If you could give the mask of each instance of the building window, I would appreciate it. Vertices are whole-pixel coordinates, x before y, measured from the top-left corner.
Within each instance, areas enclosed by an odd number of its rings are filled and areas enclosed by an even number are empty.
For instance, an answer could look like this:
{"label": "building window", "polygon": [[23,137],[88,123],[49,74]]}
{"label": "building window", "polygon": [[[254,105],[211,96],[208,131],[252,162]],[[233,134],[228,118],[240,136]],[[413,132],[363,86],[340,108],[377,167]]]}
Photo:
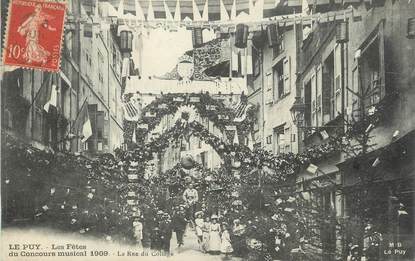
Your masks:
{"label": "building window", "polygon": [[334,55],[332,51],[323,63],[322,68],[322,116],[323,124],[325,124],[332,120],[334,115],[333,112],[333,107],[334,101],[332,98],[332,94],[334,90]]}
{"label": "building window", "polygon": [[266,140],[267,144],[271,144],[272,142],[272,135],[270,135],[266,137]]}
{"label": "building window", "polygon": [[273,54],[273,58],[275,58],[284,51],[285,48],[284,43],[284,34],[282,33],[280,33],[278,39],[278,44],[272,47]]}
{"label": "building window", "polygon": [[290,71],[290,57],[286,57],[277,63],[273,68],[273,96],[274,100],[277,100],[282,98],[289,94],[291,92]]}
{"label": "building window", "polygon": [[274,140],[273,149],[273,153],[277,154],[282,153],[284,153],[285,149],[284,132],[284,125],[280,125],[280,126],[274,128],[273,132]]}

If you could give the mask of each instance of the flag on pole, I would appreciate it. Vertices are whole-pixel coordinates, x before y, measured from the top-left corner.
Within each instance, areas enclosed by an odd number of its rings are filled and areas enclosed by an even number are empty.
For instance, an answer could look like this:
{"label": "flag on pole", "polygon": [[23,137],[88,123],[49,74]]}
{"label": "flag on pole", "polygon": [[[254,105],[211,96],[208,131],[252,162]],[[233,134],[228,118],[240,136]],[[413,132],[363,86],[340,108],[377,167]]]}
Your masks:
{"label": "flag on pole", "polygon": [[57,89],[58,87],[54,84],[52,84],[51,89],[50,99],[47,101],[43,108],[44,108],[45,111],[48,112],[51,105],[52,106],[57,107]]}
{"label": "flag on pole", "polygon": [[75,127],[76,125],[78,129],[78,133],[80,131],[82,135],[83,136],[81,140],[83,143],[87,141],[92,135],[92,125],[89,116],[88,107],[88,103],[89,102],[85,101],[81,108],[81,109],[75,123]]}
{"label": "flag on pole", "polygon": [[129,101],[131,102],[127,102],[122,105],[124,112],[124,118],[128,121],[138,121],[141,117],[142,112],[141,109],[141,103],[140,103],[136,101]]}
{"label": "flag on pole", "polygon": [[229,15],[223,2],[223,0],[220,0],[220,20],[223,21],[228,21],[229,19]]}
{"label": "flag on pole", "polygon": [[124,16],[124,0],[120,0],[120,1],[117,12],[119,18]]}
{"label": "flag on pole", "polygon": [[195,0],[192,0],[193,17],[193,21],[201,21],[202,19],[202,18],[198,9],[198,7],[196,3],[195,4]]}
{"label": "flag on pole", "polygon": [[174,21],[176,21],[180,22],[181,20],[180,2],[180,0],[177,0],[176,3],[176,7],[174,15]]}
{"label": "flag on pole", "polygon": [[164,4],[164,8],[166,16],[166,20],[169,21],[173,21],[173,17],[170,11],[168,6],[165,1],[163,1]]}
{"label": "flag on pole", "polygon": [[124,59],[123,57],[122,64],[122,68],[121,77],[125,77],[129,76],[130,66],[129,67],[130,63],[130,59],[126,57]]}
{"label": "flag on pole", "polygon": [[231,20],[235,20],[236,18],[236,0],[233,0],[233,4],[232,5],[230,18]]}
{"label": "flag on pole", "polygon": [[[57,107],[57,87],[55,83],[54,82],[54,74],[51,74],[45,87],[46,87],[44,93],[44,100],[43,99],[42,103],[44,102],[43,109],[47,112],[48,112],[51,105]],[[42,96],[38,97],[41,98],[42,98]]]}
{"label": "flag on pole", "polygon": [[236,129],[234,136],[233,143],[234,144],[239,144],[239,142],[238,133]]}
{"label": "flag on pole", "polygon": [[150,0],[149,3],[148,11],[147,16],[147,21],[154,21],[155,19],[154,12],[152,4],[152,0]]}
{"label": "flag on pole", "polygon": [[132,142],[134,143],[138,142],[136,140],[136,134],[135,125],[134,127],[132,137]]}
{"label": "flag on pole", "polygon": [[209,17],[208,9],[209,11],[208,6],[208,0],[206,0],[205,3],[203,11],[202,19],[203,21],[207,21],[209,20],[208,15]]}
{"label": "flag on pole", "polygon": [[140,4],[138,0],[135,0],[135,4],[136,16],[138,20],[144,21],[145,19],[144,13]]}
{"label": "flag on pole", "polygon": [[306,170],[308,172],[312,174],[316,174],[318,170],[318,166],[314,165],[315,164],[310,163]]}

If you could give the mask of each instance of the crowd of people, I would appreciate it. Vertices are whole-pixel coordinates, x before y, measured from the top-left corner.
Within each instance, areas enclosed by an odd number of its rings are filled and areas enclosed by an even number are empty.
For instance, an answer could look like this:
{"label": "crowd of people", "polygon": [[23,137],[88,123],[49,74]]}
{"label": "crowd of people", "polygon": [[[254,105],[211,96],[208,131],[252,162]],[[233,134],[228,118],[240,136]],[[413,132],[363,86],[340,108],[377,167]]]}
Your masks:
{"label": "crowd of people", "polygon": [[144,240],[144,231],[149,231],[147,246],[154,250],[163,251],[166,256],[171,255],[171,242],[174,234],[176,239],[177,248],[181,247],[185,244],[184,240],[185,234],[192,233],[196,235],[199,251],[207,254],[216,255],[224,254],[225,259],[231,255],[242,256],[246,253],[246,245],[244,235],[245,226],[241,224],[240,219],[234,219],[231,226],[228,222],[231,221],[226,217],[217,213],[211,213],[201,204],[199,204],[198,191],[194,189],[192,184],[188,184],[187,188],[183,194],[183,204],[176,205],[170,211],[158,209],[151,220],[147,220],[140,217],[133,222],[134,232],[134,236],[138,246],[142,247]]}

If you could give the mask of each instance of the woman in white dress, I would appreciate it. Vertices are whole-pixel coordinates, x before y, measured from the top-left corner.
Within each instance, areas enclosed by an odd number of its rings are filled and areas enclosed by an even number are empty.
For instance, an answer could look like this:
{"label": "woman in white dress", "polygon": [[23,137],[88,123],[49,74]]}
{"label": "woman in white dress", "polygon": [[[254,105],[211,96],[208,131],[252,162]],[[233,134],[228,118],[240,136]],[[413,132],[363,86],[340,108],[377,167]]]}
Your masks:
{"label": "woman in white dress", "polygon": [[205,216],[204,224],[202,229],[203,235],[202,247],[204,252],[208,252],[209,250],[209,232],[211,223],[210,220],[209,216],[207,216],[206,218]]}
{"label": "woman in white dress", "polygon": [[209,229],[209,250],[211,254],[220,254],[221,240],[220,233],[221,231],[220,224],[217,223],[218,219],[219,218],[215,215],[211,215],[213,216],[211,218],[212,222]]}

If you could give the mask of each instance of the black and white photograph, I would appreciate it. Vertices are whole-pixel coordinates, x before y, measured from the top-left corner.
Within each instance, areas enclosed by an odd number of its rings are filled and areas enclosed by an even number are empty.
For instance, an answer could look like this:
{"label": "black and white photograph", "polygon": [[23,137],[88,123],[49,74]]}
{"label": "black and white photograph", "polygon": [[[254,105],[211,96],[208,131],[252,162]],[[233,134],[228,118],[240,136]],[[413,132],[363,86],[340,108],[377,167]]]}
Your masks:
{"label": "black and white photograph", "polygon": [[1,95],[1,201],[0,260],[9,261],[131,261],[392,261],[415,261],[415,0],[1,0],[1,39],[2,59],[0,73]]}

